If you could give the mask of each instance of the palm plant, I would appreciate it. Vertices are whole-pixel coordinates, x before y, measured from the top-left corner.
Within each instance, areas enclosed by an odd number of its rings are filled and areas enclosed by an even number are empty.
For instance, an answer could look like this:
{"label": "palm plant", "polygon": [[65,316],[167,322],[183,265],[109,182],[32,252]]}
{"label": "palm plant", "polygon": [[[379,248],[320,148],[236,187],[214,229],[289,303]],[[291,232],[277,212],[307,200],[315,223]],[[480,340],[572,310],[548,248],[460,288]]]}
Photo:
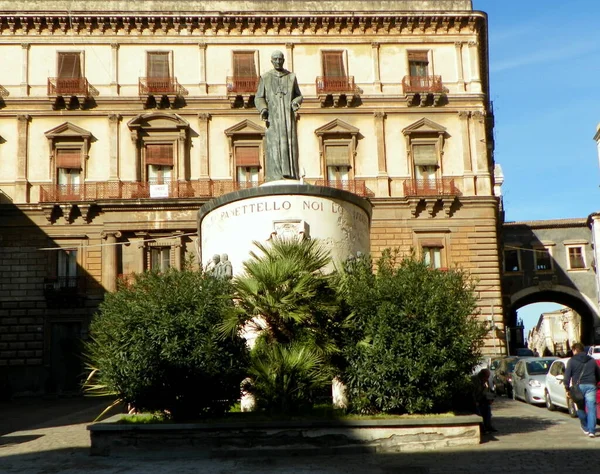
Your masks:
{"label": "palm plant", "polygon": [[235,333],[242,329],[259,335],[252,353],[250,373],[253,381],[247,389],[255,394],[259,405],[271,411],[293,411],[305,404],[311,404],[315,390],[324,387],[331,381],[330,357],[338,351],[331,329],[337,323],[338,305],[331,283],[331,278],[323,271],[330,260],[328,252],[315,240],[284,239],[276,238],[268,245],[254,242],[257,249],[244,264],[245,273],[234,280],[235,296],[238,303],[237,308],[222,325],[222,331],[227,334]]}

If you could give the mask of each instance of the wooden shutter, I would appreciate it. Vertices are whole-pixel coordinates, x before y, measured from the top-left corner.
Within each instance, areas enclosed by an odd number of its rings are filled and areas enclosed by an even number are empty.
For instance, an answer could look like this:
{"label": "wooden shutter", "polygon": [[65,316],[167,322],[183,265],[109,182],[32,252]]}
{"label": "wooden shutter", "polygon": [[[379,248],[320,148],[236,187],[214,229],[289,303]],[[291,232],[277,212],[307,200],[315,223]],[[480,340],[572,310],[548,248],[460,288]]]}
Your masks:
{"label": "wooden shutter", "polygon": [[56,149],[56,168],[73,169],[82,169],[81,160],[81,149],[71,149],[67,148],[63,149],[58,148],[60,149]]}
{"label": "wooden shutter", "polygon": [[59,79],[80,78],[82,77],[81,70],[81,54],[76,52],[74,53],[58,53],[58,69],[57,74]]}
{"label": "wooden shutter", "polygon": [[419,166],[433,166],[438,165],[438,162],[436,150],[436,146],[433,144],[423,144],[419,145],[412,145],[414,165]]}
{"label": "wooden shutter", "polygon": [[350,166],[349,148],[348,145],[341,144],[343,145],[326,145],[325,148],[326,162],[327,166]]}
{"label": "wooden shutter", "polygon": [[169,52],[147,52],[147,76],[150,78],[170,78],[169,56]]}
{"label": "wooden shutter", "polygon": [[239,146],[235,148],[236,167],[260,167],[259,150],[261,149],[257,146]]}
{"label": "wooden shutter", "polygon": [[255,77],[257,76],[254,57],[254,52],[233,52],[233,73],[235,78],[244,77],[246,78],[251,77]]}
{"label": "wooden shutter", "polygon": [[410,61],[423,62],[428,63],[428,51],[410,51],[406,54],[408,54],[408,60]]}
{"label": "wooden shutter", "polygon": [[147,144],[145,148],[146,150],[145,161],[147,165],[173,166],[173,144]]}
{"label": "wooden shutter", "polygon": [[323,71],[323,76],[327,78],[336,77],[345,77],[344,65],[343,60],[343,51],[322,51]]}

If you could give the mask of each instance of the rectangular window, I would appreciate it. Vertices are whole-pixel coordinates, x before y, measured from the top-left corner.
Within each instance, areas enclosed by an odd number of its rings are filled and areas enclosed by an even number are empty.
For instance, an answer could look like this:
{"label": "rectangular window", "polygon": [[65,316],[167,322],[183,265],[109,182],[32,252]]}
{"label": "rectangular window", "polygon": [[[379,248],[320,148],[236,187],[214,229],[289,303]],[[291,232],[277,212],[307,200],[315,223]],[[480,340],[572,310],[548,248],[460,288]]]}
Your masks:
{"label": "rectangular window", "polygon": [[427,51],[409,51],[408,54],[409,69],[409,73],[411,77],[424,77],[428,76],[429,63]]}
{"label": "rectangular window", "polygon": [[77,52],[58,52],[58,62],[57,75],[59,79],[78,79],[82,77],[81,58],[81,53]]}
{"label": "rectangular window", "polygon": [[349,181],[349,176],[350,168],[347,166],[327,166],[328,177],[327,175],[328,181]]}
{"label": "rectangular window", "polygon": [[57,252],[57,286],[62,288],[71,287],[77,287],[77,249],[62,249]]}
{"label": "rectangular window", "polygon": [[520,251],[517,249],[509,249],[504,251],[504,270],[507,272],[517,272],[521,270],[520,265]]}
{"label": "rectangular window", "polygon": [[422,248],[423,260],[426,265],[431,268],[438,269],[442,267],[441,258],[441,252],[442,248],[440,247],[423,246]]}
{"label": "rectangular window", "polygon": [[344,66],[343,55],[343,51],[323,51],[322,56],[323,76],[326,78],[345,78],[346,74]]}
{"label": "rectangular window", "polygon": [[148,165],[148,182],[151,184],[165,184],[171,182],[172,172],[172,167],[167,166],[153,165]]}
{"label": "rectangular window", "polygon": [[578,246],[576,247],[568,247],[569,269],[585,269],[585,263],[583,251],[583,247]]}
{"label": "rectangular window", "polygon": [[147,52],[147,74],[148,78],[157,79],[168,79],[171,77],[170,70],[170,52]]}
{"label": "rectangular window", "polygon": [[233,72],[234,78],[253,78],[257,77],[257,72],[255,62],[255,53],[252,51],[245,52],[235,51],[233,53]]}
{"label": "rectangular window", "polygon": [[259,179],[259,168],[257,167],[237,166],[237,179],[238,183],[242,183],[246,184],[253,183],[258,183]]}
{"label": "rectangular window", "polygon": [[535,265],[536,271],[545,271],[552,270],[552,259],[550,251],[548,248],[534,248],[535,261]]}
{"label": "rectangular window", "polygon": [[150,247],[150,269],[158,271],[164,271],[168,270],[171,266],[171,261],[170,257],[171,253],[171,247]]}

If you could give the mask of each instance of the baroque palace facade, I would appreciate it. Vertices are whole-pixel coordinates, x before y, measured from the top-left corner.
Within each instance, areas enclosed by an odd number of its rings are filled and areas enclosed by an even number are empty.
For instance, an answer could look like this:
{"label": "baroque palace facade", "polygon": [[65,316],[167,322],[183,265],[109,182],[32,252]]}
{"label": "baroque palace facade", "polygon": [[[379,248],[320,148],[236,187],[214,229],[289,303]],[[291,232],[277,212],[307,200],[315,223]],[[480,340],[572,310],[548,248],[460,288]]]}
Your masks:
{"label": "baroque palace facade", "polygon": [[388,246],[415,253],[437,268],[462,267],[475,277],[481,318],[492,323],[484,353],[504,352],[504,322],[500,287],[499,228],[500,214],[493,160],[493,114],[489,97],[486,14],[472,10],[471,0],[289,1],[91,1],[0,1],[0,201],[0,373],[18,392],[63,391],[74,389],[82,368],[77,353],[87,334],[88,323],[106,291],[115,290],[118,279],[150,269],[180,267],[189,255],[196,255],[198,210],[210,199],[235,190],[262,184],[264,164],[264,127],[253,104],[259,74],[271,69],[270,56],[274,50],[284,51],[286,68],[295,72],[304,98],[298,121],[299,165],[305,182],[349,190],[372,201],[371,248],[375,258]]}

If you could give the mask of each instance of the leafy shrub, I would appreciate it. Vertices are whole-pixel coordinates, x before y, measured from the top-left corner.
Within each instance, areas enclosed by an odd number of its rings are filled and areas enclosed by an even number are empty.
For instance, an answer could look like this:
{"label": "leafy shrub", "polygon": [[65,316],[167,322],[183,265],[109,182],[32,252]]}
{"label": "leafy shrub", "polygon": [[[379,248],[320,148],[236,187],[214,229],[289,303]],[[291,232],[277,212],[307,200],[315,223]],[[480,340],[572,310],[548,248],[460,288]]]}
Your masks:
{"label": "leafy shrub", "polygon": [[91,342],[87,348],[90,366],[97,368],[93,382],[139,410],[168,412],[173,418],[180,419],[225,412],[239,398],[240,384],[244,377],[247,363],[247,350],[244,340],[235,335],[224,339],[217,328],[227,313],[233,311],[232,292],[230,283],[199,272],[170,270],[164,273],[149,272],[137,275],[132,285],[120,287],[116,292],[107,295],[91,325]]}
{"label": "leafy shrub", "polygon": [[347,393],[353,410],[362,413],[427,413],[445,411],[451,408],[453,401],[463,392],[465,375],[471,373],[479,358],[479,350],[486,332],[485,326],[474,317],[476,302],[472,284],[465,273],[459,270],[442,271],[430,269],[422,262],[407,257],[399,262],[391,252],[387,251],[378,263],[377,273],[371,272],[371,262],[366,260],[341,277],[340,289],[352,314],[354,324],[346,331],[344,353],[347,365],[342,378],[347,385]]}

